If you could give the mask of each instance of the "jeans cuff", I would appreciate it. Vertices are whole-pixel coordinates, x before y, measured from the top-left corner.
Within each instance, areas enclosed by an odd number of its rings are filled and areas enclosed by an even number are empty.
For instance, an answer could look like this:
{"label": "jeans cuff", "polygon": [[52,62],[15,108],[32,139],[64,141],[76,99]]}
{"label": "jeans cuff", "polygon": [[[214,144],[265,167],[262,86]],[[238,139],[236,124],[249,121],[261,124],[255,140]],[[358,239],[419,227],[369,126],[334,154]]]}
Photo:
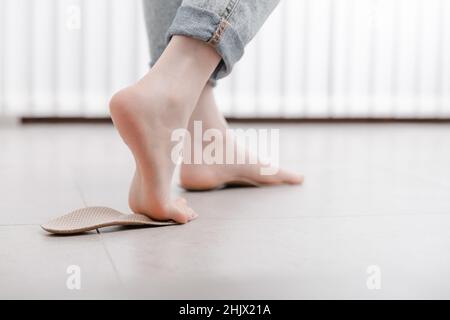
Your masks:
{"label": "jeans cuff", "polygon": [[208,43],[215,48],[222,59],[218,66],[211,77],[214,81],[228,75],[231,71],[235,63],[241,58],[244,53],[244,45],[240,37],[235,28],[225,19],[216,13],[205,9],[192,6],[180,6],[176,15],[167,33],[167,44],[173,35],[177,35],[188,36]]}

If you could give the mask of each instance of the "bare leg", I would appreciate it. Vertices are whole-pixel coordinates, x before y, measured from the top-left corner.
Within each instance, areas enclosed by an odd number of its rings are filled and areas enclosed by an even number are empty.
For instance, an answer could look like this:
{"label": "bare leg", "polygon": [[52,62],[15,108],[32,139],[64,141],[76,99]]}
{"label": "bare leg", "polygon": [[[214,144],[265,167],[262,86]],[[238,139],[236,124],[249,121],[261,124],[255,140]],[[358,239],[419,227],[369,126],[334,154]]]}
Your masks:
{"label": "bare leg", "polygon": [[173,146],[171,135],[174,129],[186,128],[190,117],[198,101],[200,95],[208,79],[218,64],[221,58],[213,48],[203,42],[182,36],[174,36],[155,66],[137,83],[116,93],[110,103],[111,116],[115,125],[121,136],[132,152],[136,163],[136,172],[130,189],[129,200],[130,207],[134,212],[144,214],[159,220],[174,220],[180,223],[185,223],[196,217],[195,211],[188,207],[185,200],[181,199],[172,202],[170,195],[170,185],[175,164],[171,160],[171,150]]}
{"label": "bare leg", "polygon": [[[256,164],[231,164],[221,165],[191,164],[184,164],[181,166],[180,179],[181,186],[190,190],[205,190],[214,189],[230,183],[236,184],[249,185],[301,184],[304,178],[300,175],[288,172],[280,169],[276,175],[260,175],[261,162]],[[202,121],[203,130],[214,128],[220,130],[225,138],[225,132],[228,127],[227,122],[219,110],[214,97],[213,89],[208,83],[205,87],[200,97],[197,105],[191,117],[188,127],[192,137],[194,134],[194,121]],[[193,139],[190,148],[195,149],[194,143],[200,141]],[[247,152],[247,150],[239,150],[239,152]]]}

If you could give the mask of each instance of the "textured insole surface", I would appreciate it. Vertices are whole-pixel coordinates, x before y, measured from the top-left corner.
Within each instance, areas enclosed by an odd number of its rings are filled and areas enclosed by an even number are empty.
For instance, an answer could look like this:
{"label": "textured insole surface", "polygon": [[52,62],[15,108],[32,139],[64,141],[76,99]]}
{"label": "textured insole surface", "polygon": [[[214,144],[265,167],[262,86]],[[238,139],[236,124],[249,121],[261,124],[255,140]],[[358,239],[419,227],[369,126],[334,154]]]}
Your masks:
{"label": "textured insole surface", "polygon": [[52,220],[41,226],[45,231],[55,234],[77,234],[105,227],[116,226],[164,226],[177,224],[172,221],[155,221],[144,215],[136,214],[124,214],[111,208],[103,207],[88,207],[86,208],[82,208],[65,215]]}

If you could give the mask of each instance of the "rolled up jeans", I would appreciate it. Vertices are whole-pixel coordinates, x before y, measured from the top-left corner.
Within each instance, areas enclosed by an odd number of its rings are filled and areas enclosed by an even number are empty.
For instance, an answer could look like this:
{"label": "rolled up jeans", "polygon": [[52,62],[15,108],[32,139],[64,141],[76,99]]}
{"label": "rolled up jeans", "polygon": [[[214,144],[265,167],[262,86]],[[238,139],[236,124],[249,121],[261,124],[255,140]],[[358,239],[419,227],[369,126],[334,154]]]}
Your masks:
{"label": "rolled up jeans", "polygon": [[240,60],[244,53],[245,46],[250,42],[279,2],[278,0],[148,0],[144,0],[144,12],[151,56],[151,65],[155,64],[170,40],[175,35],[188,36],[205,42],[214,47],[222,59],[218,66],[211,76],[210,83],[214,85],[216,81],[230,74],[235,63]]}

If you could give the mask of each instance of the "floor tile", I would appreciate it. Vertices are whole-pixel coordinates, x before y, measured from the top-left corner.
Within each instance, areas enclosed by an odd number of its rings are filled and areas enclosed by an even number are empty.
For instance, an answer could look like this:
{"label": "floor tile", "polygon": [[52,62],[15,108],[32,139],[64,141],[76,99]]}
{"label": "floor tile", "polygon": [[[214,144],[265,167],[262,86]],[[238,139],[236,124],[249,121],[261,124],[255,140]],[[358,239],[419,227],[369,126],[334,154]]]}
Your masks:
{"label": "floor tile", "polygon": [[[306,177],[304,186],[229,189],[212,192],[185,192],[174,183],[172,189],[174,195],[184,195],[201,216],[198,220],[187,225],[156,228],[134,229],[110,228],[78,237],[50,237],[37,226],[49,219],[81,207],[102,205],[128,212],[127,195],[133,168],[132,156],[111,125],[100,125],[0,127],[0,242],[0,298],[28,297],[41,298],[118,297],[153,298],[450,298],[450,257],[448,253],[450,214],[450,127],[435,125],[364,125],[239,124],[234,127],[280,128],[280,163],[282,167],[304,173]],[[66,268],[72,264],[80,265],[83,277],[81,292],[66,289]],[[367,266],[378,265],[382,275],[382,290],[367,290]]]}
{"label": "floor tile", "polygon": [[0,142],[2,149],[0,159],[0,225],[15,224],[42,224],[53,217],[65,214],[69,208],[81,208],[84,204],[74,181],[70,163],[66,159],[74,159],[66,149],[70,144],[70,140],[65,145],[60,139],[67,134],[65,130],[51,130],[47,131],[37,128],[31,130],[15,128],[0,130]]}
{"label": "floor tile", "polygon": [[[114,228],[102,233],[103,240],[130,295],[151,298],[207,299],[212,298],[266,299],[299,298],[427,298],[450,297],[450,256],[448,249],[450,242],[450,216],[433,216],[387,217],[359,217],[268,219],[262,218],[244,221],[238,220],[200,219],[187,225],[160,228],[127,230]],[[381,290],[368,290],[367,285],[368,277],[367,268],[374,265],[381,269]]]}
{"label": "floor tile", "polygon": [[[87,298],[115,298],[120,292],[121,285],[110,259],[98,234],[95,232],[75,237],[57,237],[48,235],[37,226],[2,226],[0,230],[0,240],[2,244],[0,248],[0,299],[70,299]],[[67,274],[68,268],[73,265],[78,266],[81,274],[81,290],[68,290],[67,283],[71,275],[75,275],[76,270]]]}

